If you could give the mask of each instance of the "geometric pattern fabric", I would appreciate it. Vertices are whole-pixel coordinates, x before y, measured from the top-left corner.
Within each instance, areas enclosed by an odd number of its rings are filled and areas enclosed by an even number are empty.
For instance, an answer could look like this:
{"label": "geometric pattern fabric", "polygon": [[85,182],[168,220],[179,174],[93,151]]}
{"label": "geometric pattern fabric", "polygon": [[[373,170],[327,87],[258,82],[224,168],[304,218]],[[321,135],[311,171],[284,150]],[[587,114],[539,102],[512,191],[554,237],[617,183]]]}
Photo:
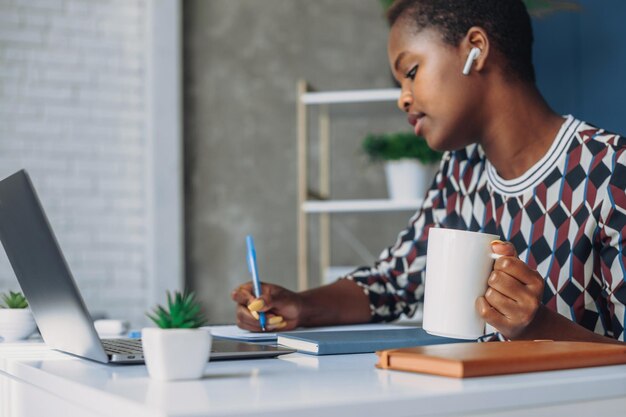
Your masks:
{"label": "geometric pattern fabric", "polygon": [[462,150],[445,153],[437,175],[421,209],[411,218],[409,227],[400,233],[394,245],[384,250],[374,267],[361,267],[344,278],[355,281],[369,297],[373,321],[390,321],[404,314],[412,316],[423,297],[428,229],[434,226],[496,234],[514,245],[521,259],[545,278],[543,303],[552,310],[596,333],[624,341],[626,290],[623,246],[626,233],[626,139],[567,116],[547,154],[523,175],[513,180],[503,180],[486,158],[479,145],[472,145]]}

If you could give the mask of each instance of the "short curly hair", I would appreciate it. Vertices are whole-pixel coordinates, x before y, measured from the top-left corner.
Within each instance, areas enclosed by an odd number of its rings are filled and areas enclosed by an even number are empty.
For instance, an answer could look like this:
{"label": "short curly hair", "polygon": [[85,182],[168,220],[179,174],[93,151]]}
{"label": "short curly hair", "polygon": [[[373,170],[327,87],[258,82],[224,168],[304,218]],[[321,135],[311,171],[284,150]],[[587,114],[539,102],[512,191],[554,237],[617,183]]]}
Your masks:
{"label": "short curly hair", "polygon": [[523,81],[535,83],[535,73],[532,60],[533,33],[529,14],[522,0],[396,0],[386,13],[390,27],[401,18],[407,18],[409,22],[414,24],[417,30],[433,27],[441,32],[444,42],[457,47],[472,26],[482,27],[487,33],[494,46],[506,59],[508,72]]}

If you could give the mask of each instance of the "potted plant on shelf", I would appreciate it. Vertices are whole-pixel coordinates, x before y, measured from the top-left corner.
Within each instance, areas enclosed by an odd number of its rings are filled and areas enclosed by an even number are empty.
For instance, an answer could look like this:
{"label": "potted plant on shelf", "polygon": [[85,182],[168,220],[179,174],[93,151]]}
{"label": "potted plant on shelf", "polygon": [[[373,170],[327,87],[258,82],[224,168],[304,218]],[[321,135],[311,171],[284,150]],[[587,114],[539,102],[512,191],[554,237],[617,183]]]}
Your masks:
{"label": "potted plant on shelf", "polygon": [[17,292],[9,291],[9,293],[5,293],[1,295],[3,305],[0,305],[0,337],[6,342],[25,339],[31,335],[36,329],[36,325],[32,313],[28,307],[27,300],[21,292]]}
{"label": "potted plant on shelf", "polygon": [[384,161],[389,197],[394,200],[414,200],[423,198],[432,180],[437,167],[436,163],[440,160],[442,154],[429,148],[425,140],[410,132],[402,132],[386,134],[370,134],[363,141],[363,149],[372,161]]}
{"label": "potted plant on shelf", "polygon": [[202,314],[200,304],[195,298],[195,293],[183,293],[176,291],[173,296],[167,291],[167,308],[160,305],[155,306],[152,313],[146,315],[159,327],[142,329],[142,343],[145,361],[149,375],[155,379],[163,381],[190,379],[197,379],[201,377],[209,357],[212,339],[210,331],[198,328],[206,324],[206,320]]}

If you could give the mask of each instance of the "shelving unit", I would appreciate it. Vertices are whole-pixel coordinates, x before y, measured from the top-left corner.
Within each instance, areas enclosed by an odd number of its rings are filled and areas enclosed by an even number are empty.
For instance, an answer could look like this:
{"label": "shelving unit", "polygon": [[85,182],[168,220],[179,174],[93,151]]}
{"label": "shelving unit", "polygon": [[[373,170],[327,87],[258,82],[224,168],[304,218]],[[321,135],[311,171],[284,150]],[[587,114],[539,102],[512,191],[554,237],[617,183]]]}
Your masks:
{"label": "shelving unit", "polygon": [[301,210],[307,213],[351,213],[381,211],[396,211],[417,210],[421,205],[422,200],[405,200],[399,201],[380,199],[374,200],[338,200],[316,201],[306,201],[301,205]]}
{"label": "shelving unit", "polygon": [[[399,98],[400,89],[353,90],[316,92],[303,80],[299,80],[297,88],[298,93],[297,102],[298,178],[298,290],[309,289],[308,268],[309,263],[308,248],[308,216],[314,214],[319,215],[319,224],[320,282],[322,282],[324,272],[330,265],[330,213],[340,213],[386,212],[397,211],[415,211],[421,206],[422,200],[401,201],[380,199],[364,200],[330,200],[330,162],[329,105],[375,102],[394,102]],[[318,118],[319,164],[319,190],[314,191],[309,188],[308,165],[308,151],[309,135],[308,106],[319,106]]]}

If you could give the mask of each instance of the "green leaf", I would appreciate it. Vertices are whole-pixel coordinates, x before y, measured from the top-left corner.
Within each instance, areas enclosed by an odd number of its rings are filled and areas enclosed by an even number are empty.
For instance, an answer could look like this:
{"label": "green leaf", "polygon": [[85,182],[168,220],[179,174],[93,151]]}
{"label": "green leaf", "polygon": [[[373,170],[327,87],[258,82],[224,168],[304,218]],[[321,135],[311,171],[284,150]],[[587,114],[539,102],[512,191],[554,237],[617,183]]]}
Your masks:
{"label": "green leaf", "polygon": [[415,135],[411,132],[402,132],[398,133],[379,134],[377,135],[371,134],[366,137],[362,144],[362,148],[372,161],[389,160],[396,160],[408,158],[417,160],[425,164],[436,162],[441,159],[442,153],[430,149],[424,139]]}
{"label": "green leaf", "polygon": [[21,292],[17,292],[9,291],[9,293],[3,293],[1,296],[5,306],[0,306],[0,307],[4,308],[15,309],[24,309],[28,307],[27,300]]}
{"label": "green leaf", "polygon": [[160,305],[155,306],[152,313],[146,313],[147,317],[151,319],[155,324],[161,328],[196,328],[206,324],[206,320],[201,311],[201,305],[196,300],[194,293],[180,292],[176,291],[172,295],[168,290],[167,295],[167,308]]}
{"label": "green leaf", "polygon": [[168,307],[170,311],[172,310],[173,302],[171,296],[171,294],[168,290],[167,293],[167,301]]}
{"label": "green leaf", "polygon": [[151,320],[159,327],[162,327],[158,324],[160,323],[160,319],[157,317],[149,313],[146,313],[146,316]]}

